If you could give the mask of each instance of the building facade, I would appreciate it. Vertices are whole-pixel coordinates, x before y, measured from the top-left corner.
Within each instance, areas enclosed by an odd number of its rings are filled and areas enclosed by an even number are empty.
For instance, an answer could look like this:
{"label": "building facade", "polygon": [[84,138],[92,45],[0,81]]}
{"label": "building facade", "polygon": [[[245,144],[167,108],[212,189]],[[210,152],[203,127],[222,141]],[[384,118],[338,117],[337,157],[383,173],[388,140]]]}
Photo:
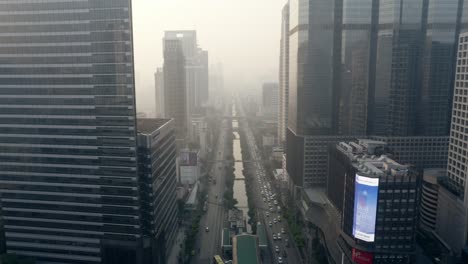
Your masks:
{"label": "building facade", "polygon": [[342,218],[342,232],[337,244],[342,252],[342,263],[415,263],[416,235],[421,177],[412,171],[409,166],[403,165],[389,158],[380,151],[386,146],[384,142],[379,143],[360,140],[359,144],[341,144],[336,148],[349,158],[338,162],[346,161],[344,163],[353,166],[355,170],[354,174],[346,173],[340,177],[345,178]]}
{"label": "building facade", "polygon": [[155,113],[156,117],[161,118],[165,117],[165,107],[164,100],[165,102],[164,85],[164,76],[163,69],[159,67],[154,75],[155,83]]}
{"label": "building facade", "polygon": [[339,121],[337,133],[341,134],[356,135],[366,135],[367,129],[369,91],[372,91],[375,80],[375,66],[376,58],[375,54],[376,46],[376,26],[378,19],[378,1],[366,0],[342,0],[343,15],[341,29],[341,56],[340,60],[341,70],[335,74],[341,74],[340,79],[341,79],[339,108]]}
{"label": "building facade", "polygon": [[163,119],[138,119],[137,125],[138,131],[138,162],[139,188],[141,195],[141,203],[142,231],[144,236],[150,239],[151,250],[149,250],[145,263],[158,264],[168,263],[168,257],[174,245],[178,226],[177,211],[178,210],[176,192],[177,175],[176,174],[176,151],[175,130],[173,124],[173,120]]}
{"label": "building facade", "polygon": [[[289,29],[289,93],[288,116],[288,127],[286,135],[286,146],[287,170],[294,185],[303,187],[305,176],[304,171],[306,156],[304,145],[306,137],[328,135],[333,135],[336,105],[334,88],[335,80],[333,76],[335,68],[336,53],[335,38],[336,40],[335,19],[340,16],[341,7],[335,11],[335,3],[331,1],[311,0],[290,0],[289,5],[290,10]],[[321,179],[323,185],[326,179]]]}
{"label": "building facade", "polygon": [[[448,158],[448,177],[464,188],[464,193],[467,194],[468,186],[466,183],[468,175],[468,168],[467,163],[468,155],[466,152],[468,144],[468,124],[467,119],[468,97],[468,78],[466,78],[468,53],[468,33],[462,33],[459,38],[458,53],[457,59],[456,74],[453,100],[452,121],[451,125],[450,142]],[[468,206],[468,195],[465,195],[465,199],[464,203]]]}
{"label": "building facade", "polygon": [[140,214],[137,169],[134,71],[131,4],[130,0],[102,1],[91,0],[87,1],[0,1],[0,94],[1,107],[0,124],[0,147],[2,155],[0,166],[1,222],[0,233],[3,238],[0,247],[3,252],[33,257],[42,263],[143,263],[145,248]]}
{"label": "building facade", "polygon": [[281,145],[285,144],[286,138],[286,133],[288,121],[288,112],[289,90],[289,2],[282,8],[282,23],[281,28],[280,51],[279,76],[279,102],[278,125],[278,140]]}
{"label": "building facade", "polygon": [[165,118],[173,118],[177,135],[177,139],[181,141],[186,139],[188,122],[187,99],[186,79],[185,62],[185,57],[183,51],[183,44],[180,40],[167,38],[169,39],[164,39],[164,64],[163,68],[164,88],[164,96]]}
{"label": "building facade", "polygon": [[264,117],[272,117],[276,119],[278,115],[279,109],[279,87],[278,83],[264,83],[262,87],[262,113]]}

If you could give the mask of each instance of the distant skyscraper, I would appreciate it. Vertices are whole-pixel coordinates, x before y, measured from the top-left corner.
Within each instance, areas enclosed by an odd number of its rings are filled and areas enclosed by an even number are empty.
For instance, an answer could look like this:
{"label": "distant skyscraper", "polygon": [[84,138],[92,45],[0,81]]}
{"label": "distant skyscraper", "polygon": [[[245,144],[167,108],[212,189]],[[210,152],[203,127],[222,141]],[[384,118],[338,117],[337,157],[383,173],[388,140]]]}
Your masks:
{"label": "distant skyscraper", "polygon": [[161,118],[166,116],[165,115],[165,106],[164,102],[165,98],[164,89],[164,76],[163,69],[159,67],[154,75],[155,81],[155,110],[156,116]]}
{"label": "distant skyscraper", "polygon": [[0,135],[0,184],[2,249],[9,253],[34,257],[41,263],[143,263],[144,251],[149,250],[142,231],[139,201],[140,197],[137,175],[135,101],[131,1],[127,0],[111,1],[46,1],[33,0],[29,1],[0,1],[0,88]]}
{"label": "distant skyscraper", "polygon": [[278,100],[279,92],[279,88],[278,83],[264,83],[262,87],[262,112],[265,117],[271,117],[275,118],[278,116],[279,104],[279,98]]}
{"label": "distant skyscraper", "polygon": [[200,49],[199,48],[197,56],[197,73],[196,82],[197,80],[196,86],[197,88],[195,92],[195,103],[194,101],[195,108],[199,108],[198,109],[208,102],[209,98],[209,66],[208,51]]}
{"label": "distant skyscraper", "polygon": [[188,121],[186,80],[185,61],[181,41],[177,39],[164,39],[164,64],[163,68],[164,76],[164,94],[165,98],[164,102],[165,110],[165,117],[174,119],[177,138],[180,140],[186,140]]}
{"label": "distant skyscraper", "polygon": [[286,134],[288,119],[288,112],[289,90],[289,2],[282,8],[282,25],[281,29],[280,52],[279,79],[279,102],[278,125],[278,138],[279,142],[283,144],[286,139]]}

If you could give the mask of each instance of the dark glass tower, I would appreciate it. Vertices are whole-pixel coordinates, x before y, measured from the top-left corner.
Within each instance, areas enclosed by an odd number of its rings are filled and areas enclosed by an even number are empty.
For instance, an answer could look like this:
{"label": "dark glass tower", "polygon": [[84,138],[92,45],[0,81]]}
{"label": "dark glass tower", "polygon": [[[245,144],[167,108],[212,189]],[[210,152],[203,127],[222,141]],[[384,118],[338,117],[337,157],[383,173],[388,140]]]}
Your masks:
{"label": "dark glass tower", "polygon": [[141,233],[137,173],[134,82],[132,34],[131,1],[125,0],[33,1],[0,1],[0,156],[0,186],[2,226],[2,249],[9,253],[32,256],[45,263],[140,263],[143,244]]}
{"label": "dark glass tower", "polygon": [[341,80],[339,126],[338,134],[362,135],[366,134],[367,126],[369,90],[372,90],[375,79],[375,68],[376,28],[376,24],[378,20],[378,1],[366,0],[343,0],[343,14],[341,30]]}
{"label": "dark glass tower", "polygon": [[418,118],[418,126],[416,130],[417,135],[434,136],[449,135],[454,80],[455,72],[454,74],[457,46],[456,46],[461,16],[463,1],[457,0],[447,0],[443,1],[429,0],[425,46],[423,58],[423,69],[422,82],[419,101]]}
{"label": "dark glass tower", "polygon": [[380,0],[379,15],[375,90],[373,92],[373,98],[369,111],[369,134],[402,136],[415,135],[416,131],[416,115],[419,90],[421,83],[421,55],[424,45],[424,34],[426,15],[427,1],[415,0],[404,0],[400,1],[388,0]]}
{"label": "dark glass tower", "polygon": [[335,61],[335,24],[334,9],[335,5],[334,1],[312,0],[290,0],[289,39],[289,94],[288,117],[288,126],[286,138],[287,170],[295,185],[303,186],[304,177],[304,136],[329,135],[333,133],[336,101],[334,99],[335,92],[333,88],[335,84],[333,76]]}

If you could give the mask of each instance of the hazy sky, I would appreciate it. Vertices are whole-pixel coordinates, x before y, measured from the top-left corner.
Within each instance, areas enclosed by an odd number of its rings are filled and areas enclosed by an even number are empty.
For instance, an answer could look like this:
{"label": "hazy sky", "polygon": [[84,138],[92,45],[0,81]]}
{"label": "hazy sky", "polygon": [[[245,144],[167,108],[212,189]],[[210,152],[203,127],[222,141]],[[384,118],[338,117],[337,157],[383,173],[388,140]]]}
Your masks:
{"label": "hazy sky", "polygon": [[133,0],[133,14],[134,44],[136,69],[137,101],[139,111],[152,111],[154,103],[154,72],[157,67],[161,67],[163,62],[162,39],[164,30],[197,30],[198,45],[209,52],[210,64],[222,62],[224,70],[225,86],[232,89],[246,89],[259,91],[262,82],[277,81],[279,57],[279,43],[281,28],[281,10],[287,0]]}

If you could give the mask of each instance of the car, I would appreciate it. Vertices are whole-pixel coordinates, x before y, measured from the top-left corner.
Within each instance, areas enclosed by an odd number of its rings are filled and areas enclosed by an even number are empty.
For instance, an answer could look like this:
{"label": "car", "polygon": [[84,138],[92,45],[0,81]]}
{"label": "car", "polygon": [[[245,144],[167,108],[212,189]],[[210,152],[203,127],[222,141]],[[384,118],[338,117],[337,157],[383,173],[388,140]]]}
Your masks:
{"label": "car", "polygon": [[271,215],[267,212],[266,215],[268,217]]}
{"label": "car", "polygon": [[280,252],[279,247],[280,246],[275,246],[275,252],[278,253]]}
{"label": "car", "polygon": [[282,258],[280,257],[278,257],[278,263],[280,264],[284,263]]}
{"label": "car", "polygon": [[285,232],[284,228],[281,228],[281,233],[284,234],[285,234]]}
{"label": "car", "polygon": [[272,226],[272,222],[270,220],[269,225],[271,228]]}
{"label": "car", "polygon": [[209,228],[208,225],[205,229],[206,232],[209,232]]}
{"label": "car", "polygon": [[273,212],[274,212],[274,208],[270,208],[270,211]]}
{"label": "car", "polygon": [[281,222],[281,217],[279,215],[277,218],[278,223],[279,222]]}
{"label": "car", "polygon": [[286,247],[289,247],[290,246],[289,241],[288,239],[285,239],[285,243]]}
{"label": "car", "polygon": [[279,232],[277,235],[277,239],[279,240],[283,239],[281,237],[281,234]]}
{"label": "car", "polygon": [[263,202],[266,202],[266,200],[267,199],[263,198]]}
{"label": "car", "polygon": [[274,218],[273,223],[276,224],[277,222],[276,218],[275,220]]}

